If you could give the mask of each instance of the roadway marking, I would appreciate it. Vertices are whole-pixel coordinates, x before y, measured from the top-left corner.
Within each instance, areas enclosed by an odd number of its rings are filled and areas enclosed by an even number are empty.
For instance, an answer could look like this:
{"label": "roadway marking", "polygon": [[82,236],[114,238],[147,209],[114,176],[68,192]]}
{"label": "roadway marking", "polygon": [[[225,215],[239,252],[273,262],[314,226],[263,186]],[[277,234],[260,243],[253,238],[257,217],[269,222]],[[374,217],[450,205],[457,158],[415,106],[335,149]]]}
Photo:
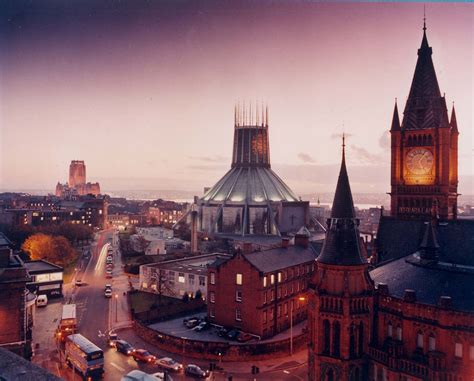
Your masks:
{"label": "roadway marking", "polygon": [[110,365],[114,367],[121,372],[123,372],[126,370],[113,362],[110,362]]}

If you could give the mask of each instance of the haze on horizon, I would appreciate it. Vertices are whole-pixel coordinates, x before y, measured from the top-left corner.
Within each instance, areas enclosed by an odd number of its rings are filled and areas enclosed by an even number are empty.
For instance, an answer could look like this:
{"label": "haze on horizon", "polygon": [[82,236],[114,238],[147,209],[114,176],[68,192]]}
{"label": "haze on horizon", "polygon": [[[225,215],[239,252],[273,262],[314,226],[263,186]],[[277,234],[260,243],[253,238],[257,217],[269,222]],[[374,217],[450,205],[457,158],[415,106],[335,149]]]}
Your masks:
{"label": "haze on horizon", "polygon": [[[265,102],[269,106],[271,162],[273,168],[297,194],[332,192],[337,178],[341,151],[339,136],[344,131],[348,134],[347,159],[353,192],[384,193],[389,190],[390,141],[388,133],[396,97],[401,114],[410,87],[422,35],[423,3],[321,3],[273,1],[211,2],[149,2],[143,1],[105,2],[88,0],[80,2],[16,2],[0,7],[0,189],[54,189],[55,183],[67,181],[69,162],[74,159],[86,160],[88,181],[99,181],[104,191],[124,189],[169,189],[197,191],[214,184],[230,167],[233,132],[234,105],[239,101]],[[460,133],[459,146],[460,193],[474,194],[473,106],[474,7],[467,3],[428,3],[427,8],[427,34],[441,91],[445,92],[449,109],[454,100]]]}

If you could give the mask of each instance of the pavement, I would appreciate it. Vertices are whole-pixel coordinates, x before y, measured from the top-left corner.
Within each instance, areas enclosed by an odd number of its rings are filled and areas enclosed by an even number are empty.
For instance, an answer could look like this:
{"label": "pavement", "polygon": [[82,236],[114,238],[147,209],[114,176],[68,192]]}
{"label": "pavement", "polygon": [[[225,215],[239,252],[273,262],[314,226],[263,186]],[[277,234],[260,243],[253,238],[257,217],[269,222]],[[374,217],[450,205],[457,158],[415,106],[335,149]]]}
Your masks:
{"label": "pavement", "polygon": [[[140,369],[148,373],[160,371],[156,365],[138,363],[130,357],[120,354],[114,349],[107,346],[106,335],[111,330],[116,330],[120,338],[127,340],[137,348],[147,349],[159,358],[164,357],[171,357],[186,364],[192,363],[205,368],[209,368],[209,361],[205,359],[189,359],[179,350],[177,355],[152,347],[132,331],[127,299],[124,294],[129,288],[129,281],[136,285],[139,280],[135,277],[129,277],[124,273],[118,249],[118,235],[112,230],[100,232],[91,248],[90,260],[81,263],[72,282],[63,288],[65,298],[51,301],[46,308],[36,310],[36,317],[33,329],[33,344],[38,344],[32,361],[67,381],[80,379],[65,364],[58,351],[53,336],[61,314],[63,302],[73,302],[77,305],[78,327],[79,332],[104,350],[105,373],[104,381],[120,381],[121,377],[134,369]],[[253,362],[222,362],[218,364],[224,370],[213,373],[211,379],[228,381],[231,375],[234,380],[305,380],[307,372],[306,360],[307,356],[306,351],[302,351],[286,358]],[[112,279],[105,279],[105,259],[109,245],[113,246],[115,263]],[[112,283],[113,297],[108,299],[104,295],[105,283]],[[190,379],[182,373],[172,375],[173,380],[185,380]],[[251,375],[251,365],[257,365],[260,369],[259,375]],[[74,286],[74,279],[81,279],[84,285],[80,287]],[[180,318],[180,329],[184,328]]]}

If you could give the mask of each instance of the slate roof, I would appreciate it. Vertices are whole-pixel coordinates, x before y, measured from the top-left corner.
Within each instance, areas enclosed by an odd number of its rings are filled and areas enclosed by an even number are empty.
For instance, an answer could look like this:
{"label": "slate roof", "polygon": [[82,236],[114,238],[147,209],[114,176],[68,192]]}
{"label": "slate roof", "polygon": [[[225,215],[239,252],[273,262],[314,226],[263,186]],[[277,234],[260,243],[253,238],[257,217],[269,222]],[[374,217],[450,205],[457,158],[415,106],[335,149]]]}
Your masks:
{"label": "slate roof", "polygon": [[[418,220],[402,220],[391,217],[383,216],[380,221],[377,236],[377,245],[378,263],[383,262],[404,257],[417,251],[422,242],[426,227],[426,222]],[[462,265],[474,266],[474,220],[461,219],[451,221],[439,222],[435,228],[437,240],[439,247],[439,260],[443,262],[454,263]]]}
{"label": "slate roof", "polygon": [[441,296],[450,296],[452,299],[453,309],[461,311],[474,312],[474,276],[474,272],[465,272],[454,269],[450,270],[440,268],[416,265],[408,262],[414,255],[409,255],[376,268],[369,273],[375,283],[386,283],[388,286],[389,294],[402,299],[406,289],[410,289],[415,290],[417,302],[432,305],[437,305]]}
{"label": "slate roof", "polygon": [[62,271],[63,271],[63,268],[44,260],[36,260],[34,261],[28,261],[24,262],[24,266],[28,269],[29,273],[55,272]]}
{"label": "slate roof", "polygon": [[251,264],[264,273],[268,273],[280,270],[289,267],[294,266],[313,261],[315,260],[318,254],[311,245],[307,248],[300,246],[290,246],[286,248],[279,248],[268,250],[255,252],[246,254],[242,254]]}
{"label": "slate roof", "polygon": [[422,129],[444,127],[449,127],[447,109],[445,99],[441,94],[438,83],[432,59],[432,49],[428,43],[426,33],[426,27],[424,27],[422,43],[420,49],[418,49],[418,59],[416,65],[415,71],[405,109],[402,124],[402,129]]}
{"label": "slate roof", "polygon": [[61,379],[34,364],[15,354],[3,348],[0,348],[0,379],[11,381],[60,381]]}

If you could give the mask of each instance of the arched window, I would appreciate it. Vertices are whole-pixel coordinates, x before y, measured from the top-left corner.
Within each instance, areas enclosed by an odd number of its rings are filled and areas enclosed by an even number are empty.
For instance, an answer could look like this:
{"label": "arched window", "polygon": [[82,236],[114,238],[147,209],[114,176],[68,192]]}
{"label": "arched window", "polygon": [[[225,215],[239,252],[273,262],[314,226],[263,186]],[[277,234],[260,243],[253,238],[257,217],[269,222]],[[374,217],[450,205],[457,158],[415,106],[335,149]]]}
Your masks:
{"label": "arched window", "polygon": [[329,369],[328,369],[326,377],[326,381],[334,381],[334,372],[332,368],[331,368]]}
{"label": "arched window", "polygon": [[333,325],[333,356],[339,356],[340,354],[340,323],[337,321],[335,321]]}
{"label": "arched window", "polygon": [[418,331],[416,338],[416,347],[420,349],[423,349],[424,340],[423,333],[420,331]]}
{"label": "arched window", "polygon": [[359,326],[358,345],[358,353],[360,357],[363,354],[364,350],[364,326],[362,322],[360,322]]}
{"label": "arched window", "polygon": [[328,320],[324,320],[323,323],[323,353],[325,354],[329,354],[330,350],[330,324]]}
{"label": "arched window", "polygon": [[350,348],[349,346],[350,357],[354,357],[355,355],[356,346],[355,339],[355,328],[353,324],[352,324],[350,328]]}
{"label": "arched window", "polygon": [[436,339],[434,335],[435,334],[430,334],[428,344],[429,351],[435,351],[436,349]]}
{"label": "arched window", "polygon": [[387,336],[391,338],[392,338],[393,332],[393,327],[391,322],[389,322],[387,328]]}
{"label": "arched window", "polygon": [[397,340],[402,341],[402,328],[399,326],[397,326],[396,331],[396,336]]}

